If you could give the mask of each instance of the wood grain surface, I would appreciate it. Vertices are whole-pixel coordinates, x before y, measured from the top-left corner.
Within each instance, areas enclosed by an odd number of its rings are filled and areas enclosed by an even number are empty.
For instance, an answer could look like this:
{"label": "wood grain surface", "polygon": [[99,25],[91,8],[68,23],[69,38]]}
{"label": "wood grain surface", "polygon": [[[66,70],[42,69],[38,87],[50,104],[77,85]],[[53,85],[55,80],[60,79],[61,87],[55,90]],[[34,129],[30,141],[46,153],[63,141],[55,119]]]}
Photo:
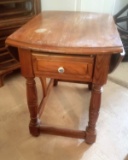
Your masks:
{"label": "wood grain surface", "polygon": [[50,51],[60,53],[72,53],[76,54],[99,53],[106,53],[110,52],[114,53],[118,53],[122,52],[122,43],[120,39],[119,35],[112,16],[107,14],[91,13],[86,12],[58,11],[45,11],[40,14],[21,28],[7,39],[6,43],[16,46],[21,47],[50,52]]}
{"label": "wood grain surface", "polygon": [[[63,55],[57,56],[59,55],[42,54],[36,54],[36,53],[32,55],[33,66],[34,72],[36,76],[40,76],[41,75],[47,77],[55,77],[60,79],[75,80],[85,81],[88,82],[92,80],[93,67],[94,63],[94,58],[89,56],[67,56]],[[64,71],[64,73],[59,73],[58,70],[61,67],[63,67]]]}

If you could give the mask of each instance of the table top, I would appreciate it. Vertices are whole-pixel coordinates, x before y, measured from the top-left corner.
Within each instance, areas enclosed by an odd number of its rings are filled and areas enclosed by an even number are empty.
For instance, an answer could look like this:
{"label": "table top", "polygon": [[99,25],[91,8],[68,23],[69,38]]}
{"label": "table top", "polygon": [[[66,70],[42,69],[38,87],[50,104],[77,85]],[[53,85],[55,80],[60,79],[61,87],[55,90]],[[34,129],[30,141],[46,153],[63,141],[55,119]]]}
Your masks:
{"label": "table top", "polygon": [[44,11],[31,20],[30,21],[7,38],[6,42],[8,45],[12,45],[18,47],[33,49],[39,51],[51,52],[73,54],[97,54],[122,53],[122,43],[119,36],[117,29],[112,16],[108,14],[93,13],[87,12],[60,11]]}

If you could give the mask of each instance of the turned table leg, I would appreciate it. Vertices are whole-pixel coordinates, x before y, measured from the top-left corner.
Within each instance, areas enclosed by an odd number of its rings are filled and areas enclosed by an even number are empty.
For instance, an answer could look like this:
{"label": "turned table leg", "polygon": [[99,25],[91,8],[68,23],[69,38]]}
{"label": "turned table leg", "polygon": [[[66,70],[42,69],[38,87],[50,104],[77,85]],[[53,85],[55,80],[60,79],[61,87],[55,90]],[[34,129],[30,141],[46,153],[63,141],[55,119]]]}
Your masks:
{"label": "turned table leg", "polygon": [[26,82],[27,87],[26,85],[27,91],[27,98],[28,106],[30,114],[30,118],[31,118],[29,126],[30,133],[34,136],[38,136],[40,134],[39,125],[38,112],[37,108],[38,110],[37,99],[37,95],[36,86],[34,78],[27,78],[27,84]]}
{"label": "turned table leg", "polygon": [[92,94],[90,103],[89,114],[89,120],[88,125],[86,129],[86,143],[91,144],[95,142],[96,138],[96,131],[95,126],[96,128],[96,122],[98,118],[100,106],[101,100],[102,87],[99,85],[93,85],[92,90]]}

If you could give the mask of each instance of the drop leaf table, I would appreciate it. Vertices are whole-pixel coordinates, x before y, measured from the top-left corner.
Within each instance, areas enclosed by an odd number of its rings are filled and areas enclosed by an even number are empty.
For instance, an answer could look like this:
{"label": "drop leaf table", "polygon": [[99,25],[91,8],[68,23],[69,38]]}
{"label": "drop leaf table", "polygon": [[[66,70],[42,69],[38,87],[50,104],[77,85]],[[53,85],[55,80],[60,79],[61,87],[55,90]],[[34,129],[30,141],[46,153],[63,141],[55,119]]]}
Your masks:
{"label": "drop leaf table", "polygon": [[[96,138],[96,123],[98,116],[100,107],[102,90],[102,86],[106,83],[107,79],[108,73],[113,71],[117,66],[121,60],[123,56],[123,47],[115,24],[112,16],[107,14],[84,12],[60,11],[44,11],[31,20],[26,24],[11,35],[7,38],[6,43],[9,46],[17,47],[19,54],[22,74],[26,79],[27,101],[31,119],[29,126],[30,133],[34,136],[38,136],[42,132],[44,133],[60,135],[78,138],[84,138],[87,144],[91,144],[95,142]],[[75,130],[50,126],[41,125],[40,121],[40,117],[42,113],[52,86],[57,86],[58,81],[63,81],[81,83],[87,83],[91,92],[91,97],[89,111],[89,120],[88,125],[85,130]],[[43,94],[42,100],[40,104],[37,103],[37,91],[35,82],[34,77],[39,77],[41,81],[42,86]],[[51,79],[48,85],[46,85],[46,77]]]}

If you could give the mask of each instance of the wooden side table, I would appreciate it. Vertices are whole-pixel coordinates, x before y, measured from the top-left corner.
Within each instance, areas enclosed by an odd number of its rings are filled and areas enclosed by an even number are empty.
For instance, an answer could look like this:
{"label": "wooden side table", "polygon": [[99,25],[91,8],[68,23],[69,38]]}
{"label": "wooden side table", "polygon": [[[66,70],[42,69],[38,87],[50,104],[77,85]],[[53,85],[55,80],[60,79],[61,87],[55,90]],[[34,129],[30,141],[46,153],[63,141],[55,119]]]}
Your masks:
{"label": "wooden side table", "polygon": [[[96,129],[95,129],[100,107],[102,88],[102,86],[106,83],[108,74],[110,69],[113,70],[121,58],[121,54],[120,54],[123,50],[121,41],[112,16],[107,14],[89,13],[84,12],[46,11],[48,12],[43,12],[30,21],[25,25],[13,34],[7,38],[6,42],[9,46],[13,46],[17,47],[19,51],[19,55],[21,64],[22,74],[27,80],[27,94],[28,106],[31,118],[29,126],[30,132],[33,136],[38,136],[42,130],[43,134],[44,133],[54,134],[79,138],[84,138],[87,143],[91,144],[95,142],[96,136]],[[91,90],[91,97],[89,115],[89,121],[87,126],[86,131],[63,129],[58,128],[50,126],[41,126],[39,119],[43,111],[44,106],[47,100],[48,95],[52,86],[57,84],[58,81],[66,81],[80,83],[88,83]],[[37,103],[37,96],[36,85],[34,79],[35,77],[39,77],[41,81],[44,94],[44,96],[39,106]],[[112,64],[111,68],[111,63],[113,55],[117,57],[116,63]],[[51,78],[51,80],[48,86],[46,86],[46,77]]]}

